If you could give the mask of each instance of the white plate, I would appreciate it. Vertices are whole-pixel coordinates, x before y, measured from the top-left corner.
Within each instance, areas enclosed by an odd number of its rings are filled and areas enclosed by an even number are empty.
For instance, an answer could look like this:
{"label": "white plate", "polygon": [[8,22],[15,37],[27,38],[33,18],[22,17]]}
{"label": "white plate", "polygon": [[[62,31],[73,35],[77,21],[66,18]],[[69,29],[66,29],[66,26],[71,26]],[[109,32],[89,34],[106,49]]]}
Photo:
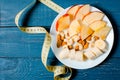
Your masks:
{"label": "white plate", "polygon": [[[56,43],[56,33],[57,35],[55,24],[56,26],[56,22],[60,16],[61,17],[64,13],[65,15],[66,11],[71,7],[65,9],[65,10],[58,14],[58,15],[54,20],[51,26],[50,35],[51,33],[52,40],[51,47],[55,55],[59,61],[63,63],[63,64],[72,68],[79,69],[86,69],[91,68],[96,66],[105,60],[109,54],[112,48],[114,40],[114,34],[112,25],[110,21],[106,15],[104,15],[106,16],[102,19],[107,22],[107,25],[111,27],[111,30],[107,37],[106,41],[108,42],[108,49],[105,53],[94,60],[90,60],[84,61],[83,62],[67,59],[60,59],[59,56],[59,52],[62,50],[59,48],[57,48]],[[101,11],[102,13],[102,11],[94,7],[91,7],[91,11]]]}

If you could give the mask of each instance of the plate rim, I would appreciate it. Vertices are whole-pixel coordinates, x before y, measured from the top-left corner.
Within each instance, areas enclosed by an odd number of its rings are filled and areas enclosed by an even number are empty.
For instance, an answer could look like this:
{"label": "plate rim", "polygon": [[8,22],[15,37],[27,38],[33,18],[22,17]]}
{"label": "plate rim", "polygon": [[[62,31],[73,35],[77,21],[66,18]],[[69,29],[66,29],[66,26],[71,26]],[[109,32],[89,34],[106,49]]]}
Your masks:
{"label": "plate rim", "polygon": [[[97,64],[89,67],[85,67],[85,68],[78,68],[78,67],[73,67],[73,66],[70,66],[62,61],[60,60],[60,58],[58,58],[58,56],[55,54],[53,46],[52,46],[52,41],[51,41],[51,48],[55,56],[63,64],[67,66],[75,69],[89,69],[94,67],[102,63],[103,61],[106,60],[106,59],[110,54],[114,45],[114,30],[111,22],[107,15],[101,10],[100,9],[94,6],[89,5],[91,6],[91,11],[92,9],[97,9],[97,11],[99,11],[101,12],[104,13],[106,18],[109,20],[107,22],[109,22],[111,28],[111,30],[108,35],[110,35],[110,32],[113,38],[112,39],[111,47],[109,47],[108,51],[103,54],[102,56],[105,54],[107,55],[105,57],[103,57],[104,59],[103,59],[98,63]],[[53,38],[52,34],[53,35],[52,31],[55,26],[54,25],[56,25],[56,22],[60,16],[60,14],[61,16],[65,14],[69,8],[73,7],[71,6],[67,8],[58,14],[53,21],[50,30],[51,37]],[[79,4],[79,6],[85,5],[84,4]],[[75,62],[77,62],[76,60]],[[73,5],[74,6],[74,5]],[[104,19],[104,18],[103,18]],[[107,24],[108,25],[108,24]],[[57,32],[56,32],[57,33]],[[55,37],[56,38],[56,37]],[[53,40],[53,39],[52,39]],[[56,39],[55,39],[56,40]],[[55,41],[56,42],[56,41]],[[109,42],[108,42],[109,43]],[[107,54],[106,53],[107,53]],[[100,57],[101,57],[101,56]]]}

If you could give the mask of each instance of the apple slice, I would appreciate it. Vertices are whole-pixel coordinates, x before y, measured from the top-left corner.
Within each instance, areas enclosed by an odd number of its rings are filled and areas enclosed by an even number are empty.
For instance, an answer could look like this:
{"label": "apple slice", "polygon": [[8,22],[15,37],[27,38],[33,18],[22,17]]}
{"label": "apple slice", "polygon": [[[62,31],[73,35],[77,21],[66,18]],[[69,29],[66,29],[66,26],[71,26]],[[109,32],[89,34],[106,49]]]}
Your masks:
{"label": "apple slice", "polygon": [[88,26],[89,25],[94,22],[98,20],[102,20],[104,16],[105,15],[101,12],[95,11],[97,12],[92,12],[86,15],[83,19],[83,23]]}
{"label": "apple slice", "polygon": [[78,19],[82,20],[84,16],[88,14],[90,11],[90,5],[86,4],[86,5],[81,6],[78,10],[75,16],[75,19],[77,19],[80,20]]}
{"label": "apple slice", "polygon": [[107,26],[105,27],[104,27],[98,30],[93,33],[93,36],[96,36],[102,39],[103,40],[105,40],[107,36],[111,29],[111,28]]}
{"label": "apple slice", "polygon": [[62,31],[68,28],[70,24],[71,20],[71,15],[67,14],[63,15],[63,16],[59,18],[56,24],[56,31]]}
{"label": "apple slice", "polygon": [[80,13],[76,15],[75,14],[75,19],[80,20],[82,20],[84,17],[84,15]]}
{"label": "apple slice", "polygon": [[71,22],[68,32],[69,30],[69,35],[72,36],[76,34],[80,33],[81,29],[81,25],[79,21],[78,20],[74,20]]}
{"label": "apple slice", "polygon": [[81,39],[83,40],[87,38],[87,37],[93,33],[93,30],[89,27],[85,25],[83,25],[81,31]]}
{"label": "apple slice", "polygon": [[90,24],[89,26],[92,30],[96,31],[100,29],[101,28],[105,27],[107,23],[104,21],[99,20],[97,21],[96,21]]}
{"label": "apple slice", "polygon": [[78,5],[74,5],[76,6],[72,6],[67,12],[67,14],[73,15],[71,16],[74,17],[80,6]]}

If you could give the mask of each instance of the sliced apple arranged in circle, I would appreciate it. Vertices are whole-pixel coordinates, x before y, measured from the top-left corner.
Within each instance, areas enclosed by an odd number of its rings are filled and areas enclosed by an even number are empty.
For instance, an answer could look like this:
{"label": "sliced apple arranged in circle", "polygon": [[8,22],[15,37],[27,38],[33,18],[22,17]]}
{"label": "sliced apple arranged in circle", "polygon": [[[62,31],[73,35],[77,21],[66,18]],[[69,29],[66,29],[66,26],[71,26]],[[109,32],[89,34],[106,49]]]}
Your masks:
{"label": "sliced apple arranged in circle", "polygon": [[84,17],[85,16],[89,13],[90,13],[90,5],[86,4],[88,5],[80,6],[75,15],[75,19],[80,20],[82,20]]}
{"label": "sliced apple arranged in circle", "polygon": [[58,19],[57,23],[56,24],[56,31],[63,31],[63,30],[68,28],[70,24],[71,20],[71,15],[67,14],[64,15]]}
{"label": "sliced apple arranged in circle", "polygon": [[73,6],[68,10],[66,14],[68,14],[72,15],[73,19],[74,17],[75,16],[77,12],[80,7],[79,5],[74,5],[76,6]]}
{"label": "sliced apple arranged in circle", "polygon": [[98,20],[102,20],[104,16],[105,15],[101,12],[99,12],[95,11],[97,12],[92,12],[88,14],[84,17],[83,22],[85,25],[89,25],[94,22]]}
{"label": "sliced apple arranged in circle", "polygon": [[[76,58],[80,60],[85,60],[84,56],[85,57],[88,59],[94,59],[103,54],[107,47],[102,48],[100,47],[99,49],[99,46],[105,44],[107,46],[108,46],[106,40],[107,36],[109,33],[111,29],[111,28],[107,26],[107,22],[103,20],[105,14],[100,11],[93,11],[91,10],[91,6],[88,4],[85,5],[81,5],[83,6],[77,5],[73,6],[70,8],[69,8],[67,12],[59,18],[58,19],[56,23],[56,31],[58,32],[57,35],[57,45],[59,45],[59,47],[57,48],[63,47],[63,50],[65,50],[67,47],[67,50],[71,53],[70,56],[74,57],[77,53],[81,53],[81,56],[80,56]],[[64,52],[66,51],[62,51],[61,53],[62,57],[65,54],[67,55],[67,58],[69,58],[69,55]],[[71,58],[69,59],[74,59],[75,58]],[[74,52],[74,53],[71,52],[75,51]],[[89,48],[89,52],[88,50]],[[95,46],[96,45],[98,46]],[[79,59],[80,58],[82,59]]]}

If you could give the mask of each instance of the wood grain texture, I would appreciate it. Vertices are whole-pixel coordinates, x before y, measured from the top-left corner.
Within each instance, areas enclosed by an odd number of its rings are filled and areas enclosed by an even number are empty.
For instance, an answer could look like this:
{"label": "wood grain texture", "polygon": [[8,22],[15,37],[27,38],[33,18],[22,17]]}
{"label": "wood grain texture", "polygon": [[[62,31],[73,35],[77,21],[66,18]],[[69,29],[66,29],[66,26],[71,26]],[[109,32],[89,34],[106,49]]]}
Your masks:
{"label": "wood grain texture", "polygon": [[[112,0],[110,1],[106,0],[100,1],[102,0],[64,0],[66,1],[52,0],[64,8],[66,8],[72,5],[79,4],[91,4],[91,5],[96,7],[104,11],[104,13],[109,14],[109,17],[113,19],[120,27],[120,24],[118,20],[120,19],[120,7],[118,7],[120,3],[120,1],[118,0],[114,0],[116,1]],[[25,21],[28,26],[50,26],[52,22],[57,15],[57,13],[53,11],[46,6],[40,3],[37,3],[27,16],[26,20]],[[1,26],[16,26],[14,22],[14,19],[17,13],[31,2],[33,0],[23,0],[19,1],[15,0],[1,0],[1,2],[0,2],[2,10],[1,11]],[[7,3],[12,2],[9,4]],[[7,5],[7,6],[4,5],[8,4]]]}
{"label": "wood grain texture", "polygon": [[[29,58],[0,58],[0,64],[1,62],[0,67],[1,65],[0,70],[0,80],[53,80],[53,73],[47,72],[47,71],[44,67],[41,62],[41,59],[39,58],[31,58],[33,59]],[[94,68],[86,70],[73,70],[73,75],[71,80],[119,80],[120,76],[117,75],[120,75],[120,62],[119,58],[112,58],[110,59],[109,59],[105,62],[98,66]],[[49,62],[54,62],[53,59],[49,59]]]}
{"label": "wood grain texture", "polygon": [[[18,28],[14,27],[12,28],[0,28],[0,56],[3,57],[40,57],[41,53],[41,51],[45,35],[46,34],[30,34],[22,33]],[[119,37],[118,36],[116,40],[115,38],[115,44],[111,53],[112,57],[120,57],[120,54],[117,52],[120,52],[120,42],[118,41]],[[53,56],[53,53],[51,49],[50,52],[51,54],[48,56],[51,57]],[[117,35],[117,33],[114,34]],[[120,36],[120,33],[118,33],[119,34]]]}
{"label": "wood grain texture", "polygon": [[[22,33],[16,26],[14,22],[14,19],[17,13],[32,1],[33,0],[19,0],[21,1],[15,0],[0,0],[0,80],[53,80],[53,73],[47,71],[43,65],[41,61],[41,51],[45,35],[43,34],[30,34]],[[109,18],[112,23],[115,32],[115,41],[114,46],[108,58],[102,63],[98,66],[90,69],[84,70],[77,70],[73,69],[73,74],[71,80],[120,80],[120,53],[119,55],[120,49],[120,9],[119,4],[120,6],[120,1],[118,0],[109,0],[111,1],[105,0],[57,0],[53,0],[54,2],[58,4],[64,8],[66,8],[72,5],[79,4],[90,4],[102,10]],[[23,21],[23,24],[29,26],[44,26],[49,30],[52,23],[54,19],[57,15],[57,13],[53,11],[46,6],[40,3],[36,3],[34,7]],[[53,65],[61,65],[61,64],[55,57],[51,49],[50,52],[48,60],[48,64]]]}

